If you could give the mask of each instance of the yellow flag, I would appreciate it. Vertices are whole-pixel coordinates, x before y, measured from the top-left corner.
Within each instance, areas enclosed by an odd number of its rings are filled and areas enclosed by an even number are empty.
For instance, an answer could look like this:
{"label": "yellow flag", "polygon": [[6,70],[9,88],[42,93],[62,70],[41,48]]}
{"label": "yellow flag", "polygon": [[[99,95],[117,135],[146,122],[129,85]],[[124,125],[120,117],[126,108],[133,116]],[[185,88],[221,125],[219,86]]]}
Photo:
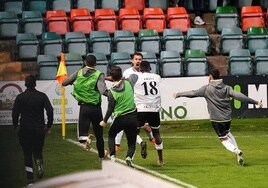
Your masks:
{"label": "yellow flag", "polygon": [[67,77],[67,71],[65,63],[64,53],[61,53],[61,58],[59,66],[57,73],[56,78],[59,84],[63,84],[62,83]]}

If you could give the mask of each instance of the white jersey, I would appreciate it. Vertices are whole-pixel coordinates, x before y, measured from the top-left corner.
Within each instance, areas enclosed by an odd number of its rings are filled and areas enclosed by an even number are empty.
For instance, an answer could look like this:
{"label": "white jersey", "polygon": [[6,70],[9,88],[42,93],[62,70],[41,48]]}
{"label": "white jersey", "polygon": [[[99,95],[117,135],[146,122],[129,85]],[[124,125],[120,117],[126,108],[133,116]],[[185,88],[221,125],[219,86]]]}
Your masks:
{"label": "white jersey", "polygon": [[132,67],[131,67],[127,69],[123,72],[123,77],[126,78],[130,78],[128,77],[132,74],[134,74],[138,73],[138,71]]}
{"label": "white jersey", "polygon": [[158,75],[153,73],[145,72],[143,73],[137,73],[138,77],[138,79],[134,87],[135,101],[136,107],[138,112],[159,112],[161,109],[161,102],[160,87],[161,77]]}

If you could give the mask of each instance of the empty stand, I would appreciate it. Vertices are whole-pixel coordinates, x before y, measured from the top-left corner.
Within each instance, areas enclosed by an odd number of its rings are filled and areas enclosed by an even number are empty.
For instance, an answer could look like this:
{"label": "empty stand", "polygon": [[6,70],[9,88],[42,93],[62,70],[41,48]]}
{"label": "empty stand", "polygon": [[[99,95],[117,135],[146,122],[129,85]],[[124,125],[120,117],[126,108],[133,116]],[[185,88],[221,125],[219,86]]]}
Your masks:
{"label": "empty stand", "polygon": [[268,75],[268,49],[257,49],[255,53],[255,74],[258,75]]}
{"label": "empty stand", "polygon": [[65,44],[66,52],[71,53],[77,53],[83,56],[84,54],[85,56],[88,52],[88,42],[86,37],[84,33],[82,32],[67,32],[65,35]]}
{"label": "empty stand", "polygon": [[243,6],[241,10],[241,27],[243,32],[246,32],[249,27],[264,27],[265,25],[264,15],[261,7],[259,6]]}
{"label": "empty stand", "polygon": [[236,27],[232,28],[223,28],[221,33],[220,46],[220,53],[225,55],[231,53],[229,52],[233,49],[243,49],[245,46],[244,38],[243,33],[240,27]]}
{"label": "empty stand", "polygon": [[67,70],[67,74],[70,75],[74,73],[80,69],[81,67],[82,69],[83,64],[83,60],[81,55],[76,53],[67,53],[63,54],[65,55],[65,61]]}
{"label": "empty stand", "polygon": [[234,49],[230,51],[229,56],[229,75],[237,76],[238,75],[252,75],[253,71],[253,64],[250,52],[248,49]]}
{"label": "empty stand", "polygon": [[69,15],[70,12],[73,7],[73,1],[71,0],[50,0],[50,6],[51,10],[62,10],[67,14]]}
{"label": "empty stand", "polygon": [[160,37],[157,31],[152,29],[140,29],[138,35],[139,50],[145,52],[151,52],[159,54],[161,50],[161,44]]}
{"label": "empty stand", "polygon": [[268,47],[268,35],[267,28],[265,27],[249,27],[247,31],[247,47],[253,55],[257,49],[267,49]]}
{"label": "empty stand", "polygon": [[16,36],[16,45],[18,53],[18,56],[19,60],[36,60],[36,59],[40,52],[39,42],[36,36],[32,33],[18,33]]}
{"label": "empty stand", "polygon": [[94,30],[94,26],[93,19],[88,9],[86,8],[81,8],[79,9],[72,9],[70,13],[70,20],[71,30],[75,32],[83,32],[84,34],[88,34],[92,31]]}
{"label": "empty stand", "polygon": [[103,53],[107,56],[109,56],[112,51],[112,40],[108,32],[106,31],[92,31],[90,34],[89,40],[90,46],[90,51],[94,53]]}
{"label": "empty stand", "polygon": [[39,55],[37,56],[38,74],[38,79],[41,80],[55,80],[56,78],[58,66],[58,60],[56,56],[52,55]]}
{"label": "empty stand", "polygon": [[24,1],[20,0],[3,0],[1,3],[3,7],[3,10],[9,12],[13,12],[19,16],[21,16],[22,13],[25,9],[25,5]]}
{"label": "empty stand", "polygon": [[163,10],[160,8],[144,8],[143,13],[144,28],[147,29],[154,29],[161,34],[166,27],[166,19]]}
{"label": "empty stand", "polygon": [[100,0],[100,7],[103,8],[111,8],[116,12],[120,11],[118,10],[122,7],[122,3],[121,0]]}
{"label": "empty stand", "polygon": [[184,63],[185,71],[185,76],[206,76],[208,73],[208,61],[204,51],[196,49],[187,49],[185,53]]}
{"label": "empty stand", "polygon": [[133,32],[129,30],[116,30],[114,34],[113,43],[114,41],[114,50],[117,52],[126,52],[130,54],[133,54],[136,50],[136,40]]}
{"label": "empty stand", "polygon": [[239,15],[238,15],[236,7],[230,6],[225,6],[223,7],[218,7],[216,8],[215,21],[215,27],[217,32],[219,33],[221,32],[223,28],[228,28],[239,27]]}
{"label": "empty stand", "polygon": [[187,32],[187,31],[190,27],[190,15],[189,15],[184,7],[169,7],[167,10],[167,17],[168,27],[172,29],[179,29],[183,32]]}
{"label": "empty stand", "polygon": [[103,72],[106,76],[108,73],[108,60],[105,54],[103,53],[88,53],[95,56],[96,58],[96,69],[97,69],[101,72]]}
{"label": "empty stand", "polygon": [[15,38],[17,34],[19,31],[19,19],[15,12],[0,12],[0,37],[3,38]]}
{"label": "empty stand", "polygon": [[207,54],[209,54],[211,50],[211,42],[208,34],[206,29],[204,28],[189,28],[187,32],[187,48],[190,49],[198,49],[203,51]]}
{"label": "empty stand", "polygon": [[29,11],[39,11],[43,14],[41,15],[45,15],[45,14],[48,9],[47,1],[45,0],[27,0],[27,6]]}
{"label": "empty stand", "polygon": [[114,33],[115,30],[118,30],[118,22],[117,18],[113,9],[109,8],[106,8],[102,9],[96,9],[95,12],[95,19],[96,29],[100,31],[103,30],[104,30],[110,33]]}
{"label": "empty stand", "polygon": [[145,7],[146,0],[134,0],[136,1],[130,0],[123,0],[124,6],[126,8],[134,8],[141,12]]}
{"label": "empty stand", "polygon": [[119,66],[122,70],[122,72],[123,72],[130,67],[131,67],[131,57],[129,53],[125,52],[112,52],[111,54],[111,58],[110,62],[109,67],[111,67],[115,65]]}
{"label": "empty stand", "polygon": [[22,14],[21,22],[22,26],[23,32],[28,33],[33,33],[38,36],[41,36],[42,34],[45,30],[44,20],[42,15],[40,11],[23,11]]}
{"label": "empty stand", "polygon": [[64,46],[63,41],[61,37],[58,33],[54,32],[44,32],[41,37],[41,42],[40,44],[42,53],[45,55],[50,55],[59,56],[61,52],[64,52]]}
{"label": "empty stand", "polygon": [[46,12],[46,21],[47,27],[49,32],[56,32],[62,35],[69,31],[69,23],[68,18],[66,14],[63,10],[50,10]]}
{"label": "empty stand", "polygon": [[160,56],[159,66],[160,72],[161,77],[165,78],[170,77],[176,77],[183,76],[184,71],[183,70],[183,66],[182,59],[179,53],[175,51],[161,51]]}
{"label": "empty stand", "polygon": [[120,29],[123,30],[129,30],[135,33],[138,33],[139,30],[142,29],[142,24],[141,15],[139,13],[138,9],[132,8],[121,8],[119,11],[119,15]]}
{"label": "empty stand", "polygon": [[166,11],[169,6],[169,1],[167,0],[147,0],[148,6],[150,8],[160,8],[165,11]]}
{"label": "empty stand", "polygon": [[88,9],[91,13],[94,13],[95,9],[97,9],[97,5],[98,7],[96,0],[77,0],[76,2],[76,6],[79,10],[79,8],[84,8]]}
{"label": "empty stand", "polygon": [[175,51],[181,54],[183,54],[185,50],[185,38],[182,32],[178,29],[164,29],[163,33],[162,42],[162,49],[166,51]]}
{"label": "empty stand", "polygon": [[150,72],[154,73],[159,74],[159,69],[158,60],[155,53],[151,52],[141,52],[143,56],[143,60],[146,61],[148,61],[150,64],[151,70]]}

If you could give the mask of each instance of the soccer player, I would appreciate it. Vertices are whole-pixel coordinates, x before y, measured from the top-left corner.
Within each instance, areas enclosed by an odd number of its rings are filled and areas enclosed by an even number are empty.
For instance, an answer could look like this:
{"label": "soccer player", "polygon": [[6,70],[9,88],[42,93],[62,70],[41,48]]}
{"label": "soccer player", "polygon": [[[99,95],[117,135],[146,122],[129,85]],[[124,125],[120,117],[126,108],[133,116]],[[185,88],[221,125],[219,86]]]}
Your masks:
{"label": "soccer player", "polygon": [[182,92],[175,92],[173,95],[174,98],[184,97],[188,97],[192,98],[197,97],[204,97],[207,102],[208,113],[209,111],[212,126],[221,142],[226,149],[236,154],[237,158],[237,162],[242,166],[244,165],[244,160],[242,155],[242,151],[240,150],[234,137],[230,131],[231,121],[231,113],[232,113],[230,101],[231,101],[230,97],[245,102],[257,105],[261,108],[262,106],[262,101],[259,102],[248,97],[241,93],[235,91],[229,86],[224,84],[220,78],[220,74],[219,70],[215,69],[211,69],[209,72],[209,84],[204,86],[197,90],[188,91]]}
{"label": "soccer player", "polygon": [[[141,53],[137,52],[132,55],[132,67],[131,67],[127,69],[123,72],[123,76],[124,78],[128,78],[131,74],[135,74],[139,72],[140,64],[142,62],[143,56]],[[146,158],[147,154],[146,142],[142,140],[142,139],[138,134],[137,137],[136,141],[141,147],[141,156],[144,158]],[[143,128],[146,132],[148,136],[150,141],[153,145],[155,144],[155,140],[153,136],[151,128],[146,123],[143,127]],[[122,131],[118,133],[115,139],[116,145],[116,150],[119,151],[120,149],[120,145],[123,134],[123,131]]]}
{"label": "soccer player", "polygon": [[[20,129],[18,135],[20,144],[22,148],[24,156],[24,161],[25,169],[27,177],[27,185],[32,185],[34,182],[33,172],[34,173],[33,161],[32,157],[34,157],[34,160],[37,167],[37,177],[42,178],[44,173],[43,170],[43,149],[45,138],[45,133],[50,133],[50,129],[53,123],[53,109],[51,104],[46,94],[36,90],[36,77],[30,75],[25,78],[25,85],[27,89],[16,97],[13,108],[12,113],[13,126],[16,128],[18,126],[18,122],[20,122]],[[47,118],[47,123],[45,123],[44,114],[44,110],[46,110]]]}
{"label": "soccer player", "polygon": [[101,95],[107,95],[107,87],[105,82],[105,78],[104,74],[99,71],[95,69],[96,65],[96,57],[93,55],[87,55],[85,59],[85,67],[82,68],[75,72],[63,81],[62,86],[73,85],[73,92],[72,94],[77,101],[80,107],[78,127],[78,139],[80,143],[86,143],[86,149],[90,150],[90,147],[92,136],[89,132],[90,123],[92,123],[93,129],[96,139],[96,146],[98,151],[98,155],[101,161],[105,156],[104,144],[103,133],[103,128],[99,126],[99,122],[103,119],[101,107]]}
{"label": "soccer player", "polygon": [[138,73],[138,80],[134,86],[135,100],[136,106],[138,113],[138,117],[139,127],[142,127],[146,123],[148,123],[152,130],[155,141],[155,147],[157,151],[158,157],[158,163],[160,166],[164,165],[163,156],[162,157],[163,143],[160,133],[159,128],[160,130],[160,115],[159,113],[161,109],[161,103],[160,86],[161,78],[158,74],[150,73],[151,68],[150,63],[146,61],[142,61],[140,65],[140,73]]}
{"label": "soccer player", "polygon": [[115,161],[116,154],[115,145],[115,140],[116,134],[123,130],[126,133],[128,148],[126,159],[126,164],[133,168],[133,164],[132,162],[136,147],[137,127],[138,122],[137,121],[137,113],[134,101],[134,96],[133,87],[139,77],[133,73],[128,79],[122,79],[122,69],[118,66],[113,66],[111,69],[111,76],[114,83],[108,93],[108,108],[103,120],[99,123],[101,127],[105,126],[110,116],[113,114],[114,118],[109,130],[108,137],[109,150],[110,156],[112,161]]}

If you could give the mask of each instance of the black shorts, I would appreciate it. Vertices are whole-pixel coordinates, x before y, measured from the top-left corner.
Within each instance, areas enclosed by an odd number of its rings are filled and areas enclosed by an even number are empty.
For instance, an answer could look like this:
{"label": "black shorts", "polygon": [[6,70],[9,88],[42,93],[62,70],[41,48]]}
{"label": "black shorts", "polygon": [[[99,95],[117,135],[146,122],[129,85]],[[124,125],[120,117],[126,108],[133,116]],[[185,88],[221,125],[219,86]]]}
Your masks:
{"label": "black shorts", "polygon": [[215,131],[219,138],[224,137],[229,133],[230,129],[231,121],[223,122],[219,122],[211,121],[211,123]]}
{"label": "black shorts", "polygon": [[158,129],[160,126],[160,117],[159,112],[138,112],[138,128],[139,128],[143,127],[145,123],[148,123],[151,128],[154,129]]}

